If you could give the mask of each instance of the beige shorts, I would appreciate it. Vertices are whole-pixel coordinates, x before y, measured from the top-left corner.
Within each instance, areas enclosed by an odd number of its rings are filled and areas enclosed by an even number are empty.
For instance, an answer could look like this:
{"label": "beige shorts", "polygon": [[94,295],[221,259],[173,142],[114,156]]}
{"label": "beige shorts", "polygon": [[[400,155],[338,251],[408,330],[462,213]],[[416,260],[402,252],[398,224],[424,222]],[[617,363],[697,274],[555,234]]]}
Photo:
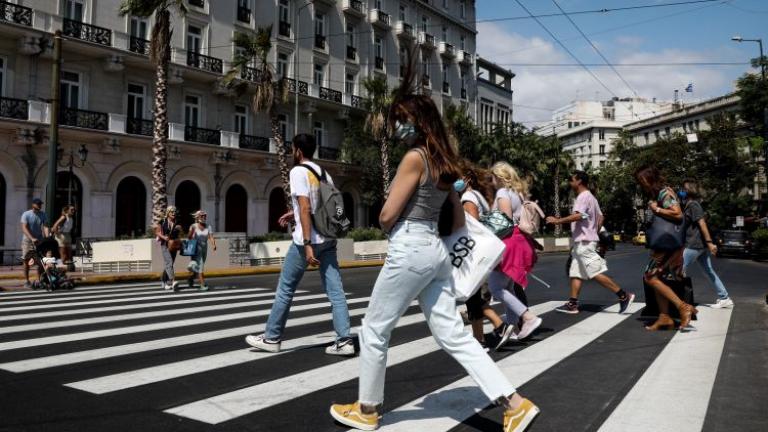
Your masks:
{"label": "beige shorts", "polygon": [[71,234],[67,233],[58,233],[54,236],[60,248],[61,247],[69,247],[72,245]]}
{"label": "beige shorts", "polygon": [[584,280],[590,280],[600,274],[607,272],[607,265],[605,259],[600,256],[597,251],[598,242],[576,242],[571,251],[572,262],[569,271],[569,277]]}
{"label": "beige shorts", "polygon": [[35,244],[25,236],[23,236],[21,244],[21,255],[23,260],[28,260],[32,252],[36,250]]}

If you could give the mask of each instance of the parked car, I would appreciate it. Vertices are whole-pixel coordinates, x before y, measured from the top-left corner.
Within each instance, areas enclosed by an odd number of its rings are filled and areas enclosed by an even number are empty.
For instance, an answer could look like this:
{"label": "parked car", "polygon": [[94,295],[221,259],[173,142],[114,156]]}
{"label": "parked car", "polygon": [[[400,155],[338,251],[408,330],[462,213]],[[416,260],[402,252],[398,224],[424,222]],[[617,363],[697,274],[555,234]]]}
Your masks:
{"label": "parked car", "polygon": [[618,243],[623,241],[621,233],[615,233],[613,234],[614,242]]}
{"label": "parked car", "polygon": [[637,235],[632,238],[632,241],[633,245],[645,245],[646,243],[646,235],[644,231],[641,231],[637,233]]}
{"label": "parked car", "polygon": [[752,240],[748,232],[740,230],[723,230],[718,233],[714,239],[718,248],[718,256],[723,256],[727,255],[749,257],[752,253]]}

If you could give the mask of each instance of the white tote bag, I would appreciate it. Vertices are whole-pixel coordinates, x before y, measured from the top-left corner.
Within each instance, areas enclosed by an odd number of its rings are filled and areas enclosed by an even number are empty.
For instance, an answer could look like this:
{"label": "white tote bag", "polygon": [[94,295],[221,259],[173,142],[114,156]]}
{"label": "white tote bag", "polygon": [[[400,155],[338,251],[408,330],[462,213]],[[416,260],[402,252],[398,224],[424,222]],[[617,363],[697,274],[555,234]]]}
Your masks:
{"label": "white tote bag", "polygon": [[487,228],[468,214],[465,214],[466,225],[449,236],[443,237],[452,267],[453,291],[457,300],[465,301],[475,293],[486,279],[490,273],[501,261],[505,246],[503,242]]}

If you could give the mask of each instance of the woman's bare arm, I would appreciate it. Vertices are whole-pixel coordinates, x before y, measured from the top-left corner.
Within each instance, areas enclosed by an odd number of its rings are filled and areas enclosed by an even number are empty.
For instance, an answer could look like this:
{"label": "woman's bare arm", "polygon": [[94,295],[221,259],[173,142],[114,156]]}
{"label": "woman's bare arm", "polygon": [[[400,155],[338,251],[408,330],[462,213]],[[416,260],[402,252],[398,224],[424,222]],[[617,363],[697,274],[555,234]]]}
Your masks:
{"label": "woman's bare arm", "polygon": [[379,222],[383,229],[388,232],[392,229],[406,205],[408,201],[414,193],[420,183],[424,170],[424,165],[422,157],[415,151],[410,151],[405,155],[398,168],[397,173],[390,187],[389,194],[380,213]]}

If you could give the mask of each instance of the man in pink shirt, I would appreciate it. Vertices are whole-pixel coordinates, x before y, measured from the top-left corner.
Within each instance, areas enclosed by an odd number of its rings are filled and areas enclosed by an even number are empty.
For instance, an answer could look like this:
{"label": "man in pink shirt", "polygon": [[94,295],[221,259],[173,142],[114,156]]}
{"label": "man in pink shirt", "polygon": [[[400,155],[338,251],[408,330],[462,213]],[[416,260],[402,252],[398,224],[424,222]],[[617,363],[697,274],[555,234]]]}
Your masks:
{"label": "man in pink shirt", "polygon": [[568,302],[555,309],[559,312],[571,314],[579,313],[578,298],[584,280],[594,280],[617,295],[620,305],[619,313],[625,312],[636,296],[632,293],[627,293],[618,286],[610,277],[605,274],[608,270],[605,259],[598,253],[599,232],[604,220],[598,201],[588,188],[589,184],[589,175],[583,171],[575,171],[568,182],[577,197],[573,206],[572,214],[563,218],[547,217],[545,221],[549,224],[571,224],[573,243],[569,272],[571,293]]}

